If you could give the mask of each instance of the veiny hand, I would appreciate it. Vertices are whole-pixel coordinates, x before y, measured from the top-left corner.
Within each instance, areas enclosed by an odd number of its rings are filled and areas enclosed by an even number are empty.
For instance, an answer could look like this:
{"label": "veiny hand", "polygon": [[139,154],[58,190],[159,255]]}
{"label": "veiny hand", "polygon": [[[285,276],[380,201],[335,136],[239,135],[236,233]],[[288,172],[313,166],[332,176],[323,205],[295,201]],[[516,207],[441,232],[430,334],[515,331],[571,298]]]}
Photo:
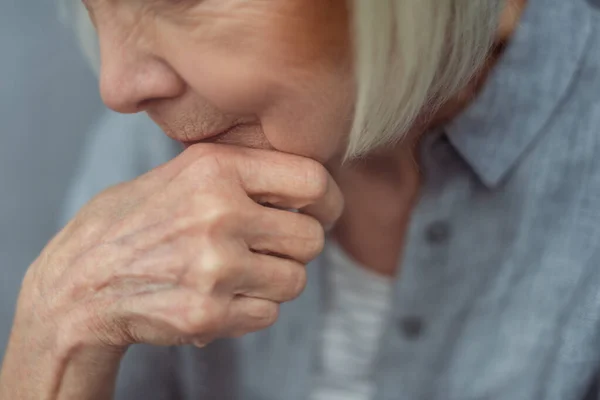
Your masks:
{"label": "veiny hand", "polygon": [[[119,349],[134,343],[165,345],[195,344],[201,346],[218,337],[236,336],[268,327],[276,321],[280,303],[294,299],[303,289],[307,280],[304,265],[320,253],[324,242],[324,227],[332,224],[341,214],[343,201],[340,191],[323,166],[313,160],[275,152],[212,144],[193,145],[176,159],[133,181],[116,186],[99,195],[86,206],[46,248],[26,274],[17,317],[32,324],[29,328],[60,331],[58,348],[71,346],[75,343]],[[299,209],[299,213],[283,209]]]}

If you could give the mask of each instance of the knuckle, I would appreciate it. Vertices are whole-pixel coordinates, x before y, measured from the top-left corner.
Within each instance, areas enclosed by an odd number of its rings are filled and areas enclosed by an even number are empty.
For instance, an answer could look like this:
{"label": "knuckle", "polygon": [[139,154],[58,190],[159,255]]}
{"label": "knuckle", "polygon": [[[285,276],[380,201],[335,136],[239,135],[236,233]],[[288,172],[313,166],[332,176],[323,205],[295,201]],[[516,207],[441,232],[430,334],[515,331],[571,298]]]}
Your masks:
{"label": "knuckle", "polygon": [[305,176],[307,187],[307,192],[311,198],[316,199],[322,198],[328,193],[329,179],[329,174],[325,167],[316,161],[312,160],[307,160]]}
{"label": "knuckle", "polygon": [[306,288],[307,282],[307,276],[306,271],[302,268],[298,268],[298,271],[294,280],[294,285],[292,289],[291,293],[293,296],[293,298],[297,298],[304,290]]}
{"label": "knuckle", "polygon": [[228,272],[230,269],[230,263],[227,257],[216,251],[214,249],[208,249],[202,252],[194,269],[194,279],[202,292],[211,293],[225,281],[227,280]]}
{"label": "knuckle", "polygon": [[307,275],[305,269],[302,267],[294,265],[294,266],[286,268],[287,272],[283,285],[285,289],[285,297],[287,301],[292,300],[296,298],[302,293],[306,286],[307,282]]}
{"label": "knuckle", "polygon": [[268,307],[264,314],[263,318],[261,320],[265,327],[272,326],[277,320],[279,316],[279,307],[275,305],[270,305],[272,306]]}
{"label": "knuckle", "polygon": [[223,318],[218,303],[209,297],[203,297],[201,301],[196,300],[192,300],[181,307],[180,312],[179,324],[178,329],[184,336],[193,337],[200,335],[206,335],[220,330]]}
{"label": "knuckle", "polygon": [[251,307],[249,307],[247,312],[249,317],[255,321],[257,325],[264,328],[273,325],[277,320],[279,316],[279,308],[277,304],[264,301],[257,301],[253,302]]}
{"label": "knuckle", "polygon": [[195,180],[212,176],[219,176],[224,173],[226,165],[225,159],[228,158],[223,156],[222,151],[219,147],[207,144],[192,146],[185,152],[189,152],[191,160],[182,171],[183,175],[191,179]]}
{"label": "knuckle", "polygon": [[310,224],[309,234],[307,238],[303,241],[306,247],[306,253],[308,254],[308,258],[307,262],[310,261],[316,257],[323,251],[325,244],[325,230],[321,224],[317,220],[312,220]]}

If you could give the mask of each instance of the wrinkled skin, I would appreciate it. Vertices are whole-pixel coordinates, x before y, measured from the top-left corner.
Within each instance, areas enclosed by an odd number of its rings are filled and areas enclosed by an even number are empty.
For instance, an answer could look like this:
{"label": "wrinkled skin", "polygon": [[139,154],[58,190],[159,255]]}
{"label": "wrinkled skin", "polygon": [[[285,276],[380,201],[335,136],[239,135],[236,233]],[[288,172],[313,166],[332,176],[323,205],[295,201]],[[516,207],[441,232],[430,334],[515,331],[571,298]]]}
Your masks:
{"label": "wrinkled skin", "polygon": [[354,97],[347,11],[344,0],[213,0],[195,1],[89,0],[88,6],[99,34],[102,58],[101,79],[101,94],[106,104],[118,112],[146,111],[172,137],[181,141],[194,142],[242,123],[242,128],[221,137],[219,141],[254,147],[271,148],[312,158],[324,162],[342,152],[352,116]]}
{"label": "wrinkled skin", "polygon": [[[0,399],[56,399],[91,400],[111,398],[121,357],[131,343],[146,343],[162,345],[192,343],[201,346],[218,337],[236,336],[270,326],[276,319],[280,303],[297,297],[306,282],[304,265],[323,249],[324,230],[342,215],[342,192],[322,164],[335,161],[344,151],[355,99],[349,17],[346,0],[85,0],[100,38],[102,64],[99,90],[106,105],[119,113],[147,112],[169,136],[190,146],[180,157],[135,180],[107,190],[88,204],[46,248],[31,266],[24,281],[11,337],[0,376]],[[395,264],[417,184],[400,187],[398,182],[415,182],[416,168],[408,168],[409,179],[397,179],[394,174],[371,174],[369,165],[345,176],[344,194],[351,194],[342,227],[361,236],[357,241],[366,254],[382,258],[382,234],[391,242],[384,265]],[[382,158],[386,171],[406,170],[395,156]],[[377,200],[376,215],[365,217],[366,202],[359,192]],[[379,228],[376,221],[397,222],[396,237]],[[357,258],[366,265],[377,265],[379,260]],[[299,213],[283,210],[297,207]]]}
{"label": "wrinkled skin", "polygon": [[[341,194],[323,166],[311,160],[265,151],[251,150],[222,145],[194,145],[174,161],[129,183],[116,186],[97,196],[46,249],[28,273],[25,286],[35,288],[36,309],[48,311],[47,319],[57,318],[61,323],[67,318],[80,329],[92,330],[95,337],[108,346],[122,347],[140,341],[163,345],[191,343],[203,345],[215,337],[236,336],[267,327],[275,321],[279,304],[300,295],[306,280],[304,266],[321,252],[324,239],[323,225],[331,224],[341,213]],[[262,153],[263,162],[256,162],[254,152]],[[278,208],[301,209],[303,213],[285,211]],[[120,321],[115,330],[114,321]]]}
{"label": "wrinkled skin", "polygon": [[0,398],[36,399],[41,398],[92,399],[109,397],[120,357],[130,344],[171,345],[192,344],[203,346],[218,337],[234,337],[268,327],[276,321],[280,304],[299,296],[306,282],[305,264],[321,253],[324,243],[324,227],[329,226],[341,215],[343,203],[341,193],[325,168],[315,160],[271,151],[219,144],[198,144],[190,147],[179,157],[135,180],[109,189],[92,200],[44,250],[30,268],[24,281],[10,345],[0,381]]}
{"label": "wrinkled skin", "polygon": [[87,0],[86,5],[99,34],[102,59],[100,89],[105,105],[121,113],[147,112],[168,135],[189,147],[180,157],[135,180],[107,190],[90,202],[44,250],[30,268],[23,284],[9,346],[0,377],[0,399],[110,399],[121,358],[128,346],[135,343],[162,345],[194,344],[202,347],[215,338],[237,336],[264,328],[275,322],[280,304],[299,295],[307,281],[304,265],[319,254],[324,244],[324,230],[342,214],[342,193],[322,164],[343,152],[354,100],[347,11],[344,0]]}

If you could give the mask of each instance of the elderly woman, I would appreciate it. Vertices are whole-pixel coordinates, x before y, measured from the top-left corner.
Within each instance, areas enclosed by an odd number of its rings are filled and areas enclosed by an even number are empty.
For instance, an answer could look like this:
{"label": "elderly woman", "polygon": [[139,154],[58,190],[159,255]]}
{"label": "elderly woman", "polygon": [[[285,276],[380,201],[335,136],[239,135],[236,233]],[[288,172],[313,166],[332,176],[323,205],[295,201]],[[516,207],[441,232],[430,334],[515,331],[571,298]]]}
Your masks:
{"label": "elderly woman", "polygon": [[596,399],[600,358],[600,8],[587,0],[86,0],[99,40],[101,94],[107,106],[121,113],[146,112],[167,135],[188,147],[182,154],[134,180],[112,187],[89,202],[32,264],[24,280],[0,380],[0,399],[238,399],[243,400]]}

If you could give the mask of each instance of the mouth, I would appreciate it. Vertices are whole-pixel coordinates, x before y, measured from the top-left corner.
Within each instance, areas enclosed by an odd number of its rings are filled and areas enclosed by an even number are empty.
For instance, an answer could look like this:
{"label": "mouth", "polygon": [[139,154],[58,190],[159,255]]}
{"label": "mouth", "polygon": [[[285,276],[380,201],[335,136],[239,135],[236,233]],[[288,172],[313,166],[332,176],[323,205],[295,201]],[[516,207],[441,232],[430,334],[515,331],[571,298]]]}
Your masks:
{"label": "mouth", "polygon": [[192,140],[178,140],[186,149],[193,145],[200,143],[210,143],[218,141],[220,137],[222,137],[237,130],[241,128],[245,124],[236,124],[226,129],[216,132],[209,133],[197,135],[202,139]]}

